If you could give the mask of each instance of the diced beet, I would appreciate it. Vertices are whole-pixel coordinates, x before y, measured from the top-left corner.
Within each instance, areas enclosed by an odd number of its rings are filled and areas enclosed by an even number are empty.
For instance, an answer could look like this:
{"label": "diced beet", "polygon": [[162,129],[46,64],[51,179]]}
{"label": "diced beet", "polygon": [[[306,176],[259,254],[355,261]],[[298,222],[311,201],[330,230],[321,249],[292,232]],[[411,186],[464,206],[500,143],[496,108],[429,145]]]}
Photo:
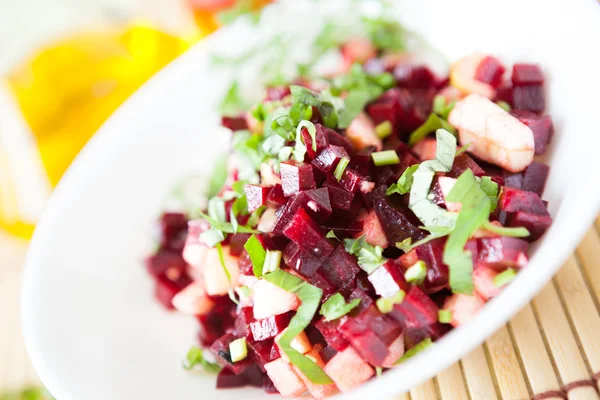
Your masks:
{"label": "diced beet", "polygon": [[258,320],[250,323],[250,327],[254,340],[261,341],[273,338],[283,331],[288,325],[291,318],[290,313],[285,313]]}
{"label": "diced beet", "polygon": [[539,113],[545,110],[545,96],[543,86],[539,85],[526,86],[514,87],[512,95],[513,99],[512,103],[514,108],[518,110],[526,110]]}
{"label": "diced beet", "polygon": [[385,297],[389,297],[394,295],[400,290],[408,290],[409,286],[404,277],[404,273],[400,267],[400,264],[395,260],[388,260],[386,263],[369,275],[369,280],[375,289],[376,293],[380,296]]}
{"label": "diced beet", "polygon": [[288,224],[284,229],[283,232],[289,239],[298,243],[306,250],[310,251],[315,257],[326,257],[333,251],[333,247],[325,237],[325,233],[321,229],[309,216],[304,209],[300,208]]}
{"label": "diced beet", "polygon": [[172,303],[173,297],[191,283],[192,281],[188,275],[185,272],[177,271],[173,274],[167,273],[160,275],[156,278],[155,287],[155,297],[161,302],[165,308],[170,309],[174,308]]}
{"label": "diced beet", "polygon": [[332,283],[338,288],[345,286],[349,282],[353,281],[360,270],[355,257],[346,252],[343,244],[339,244],[322,264],[321,269]]}
{"label": "diced beet", "polygon": [[550,215],[541,215],[522,211],[518,211],[508,217],[507,226],[512,227],[525,227],[531,233],[526,239],[531,242],[532,242],[540,238],[550,226],[552,222],[552,219]]}
{"label": "diced beet", "polygon": [[149,257],[144,261],[148,272],[153,276],[157,277],[164,274],[168,271],[173,271],[170,273],[174,274],[178,272],[180,273],[184,271],[187,265],[180,253],[169,251],[160,251],[154,255]]}
{"label": "diced beet", "polygon": [[322,301],[326,301],[336,290],[336,288],[333,284],[328,278],[323,271],[318,271],[307,280],[312,285],[317,287],[322,290],[323,290],[323,294]]}
{"label": "diced beet", "polygon": [[458,178],[465,170],[470,169],[474,175],[480,177],[485,175],[485,171],[466,153],[463,153],[455,158],[452,168],[445,176],[453,178]]}
{"label": "diced beet", "polygon": [[230,313],[218,307],[207,314],[198,316],[196,317],[199,323],[200,329],[198,336],[200,342],[203,347],[211,346],[216,340],[226,333],[227,330],[230,329],[233,324],[233,319]]}
{"label": "diced beet", "polygon": [[229,369],[236,374],[240,374],[247,368],[253,363],[249,358],[236,362],[232,362],[231,358],[231,354],[229,348],[230,343],[237,339],[233,334],[228,333],[221,337],[211,345],[210,350],[215,354],[220,365]]}
{"label": "diced beet", "polygon": [[287,266],[294,270],[304,277],[309,278],[315,274],[321,266],[322,262],[320,259],[315,257],[307,251],[302,249],[296,242],[290,242],[286,247],[283,253],[283,259]]}
{"label": "diced beet", "polygon": [[417,329],[411,329],[405,330],[405,344],[407,349],[411,348],[425,339],[430,338],[434,341],[440,338],[452,329],[448,324],[442,324],[438,322],[428,327],[421,328]]}
{"label": "diced beet", "polygon": [[391,89],[378,98],[375,102],[373,102],[366,107],[366,111],[376,125],[386,121],[389,121],[392,125],[394,133],[397,129],[397,122],[400,109],[398,98],[399,94],[398,89]]}
{"label": "diced beet", "polygon": [[330,347],[337,351],[342,351],[348,347],[349,343],[344,337],[342,333],[339,328],[339,320],[336,320],[328,322],[322,318],[315,323],[315,326],[321,333],[328,345]]}
{"label": "diced beet", "polygon": [[[496,238],[482,238],[476,239],[477,249],[477,253],[476,264],[489,267],[501,271],[506,268],[510,267],[517,268],[523,267],[527,261],[527,253],[529,246],[526,240],[508,237],[498,237]],[[471,239],[468,244],[473,242]]]}
{"label": "diced beet", "polygon": [[372,162],[371,158],[371,154],[377,150],[375,146],[367,146],[351,157],[348,168],[356,171],[360,174],[366,176],[370,176],[370,169]]}
{"label": "diced beet", "polygon": [[319,353],[321,357],[325,363],[329,362],[338,352],[339,351],[330,346],[325,346],[327,347],[322,348]]}
{"label": "diced beet", "polygon": [[363,230],[363,224],[361,221],[357,221],[341,216],[343,217],[330,218],[327,223],[322,225],[323,229],[328,232],[331,230],[333,230],[336,236],[340,239],[344,238],[355,237],[360,234]]}
{"label": "diced beet", "polygon": [[280,164],[280,170],[284,195],[288,197],[301,191],[315,188],[315,183],[312,166],[310,164],[306,164],[295,161],[287,161]]}
{"label": "diced beet", "polygon": [[243,387],[247,385],[248,383],[246,378],[243,374],[237,375],[228,369],[224,368],[219,373],[217,377],[217,381],[216,385],[217,389],[226,389]]}
{"label": "diced beet", "polygon": [[340,160],[345,157],[349,159],[349,155],[343,147],[334,145],[329,145],[312,161],[312,165],[316,168],[323,172],[327,174],[332,175]]}
{"label": "diced beet", "polygon": [[307,154],[310,160],[315,159],[329,144],[328,136],[328,132],[330,129],[318,123],[314,125],[316,129],[315,135],[316,145],[316,150],[313,150],[313,143],[311,135],[309,133],[307,128],[302,128],[301,133],[307,150]]}
{"label": "diced beet", "polygon": [[544,191],[550,168],[545,164],[533,161],[534,162],[527,167],[523,174],[523,181],[521,189],[526,191],[530,191],[536,193],[541,197]]}
{"label": "diced beet", "polygon": [[287,200],[283,192],[282,184],[276,184],[272,189],[268,195],[266,205],[272,208],[277,208],[282,205],[286,204]]}
{"label": "diced beet", "polygon": [[385,186],[381,186],[374,191],[373,198],[374,209],[380,221],[389,243],[394,244],[411,237],[413,241],[422,239],[425,235],[418,227],[420,225],[415,219],[414,214],[404,205],[396,202],[392,205],[391,200],[385,194],[387,189]]}
{"label": "diced beet", "polygon": [[389,354],[383,363],[383,367],[388,368],[393,368],[398,360],[404,355],[405,351],[404,339],[404,335],[400,334],[388,347]]}
{"label": "diced beet", "polygon": [[544,85],[544,75],[542,70],[540,66],[536,64],[514,64],[512,72],[512,82],[515,87],[521,86],[534,85]]}
{"label": "diced beet", "polygon": [[393,310],[389,315],[399,321],[404,323],[407,329],[417,329],[430,326],[436,323],[438,319],[439,308],[424,291],[417,287],[413,286],[407,293],[402,303],[395,305]]}
{"label": "diced beet", "polygon": [[251,234],[247,234],[237,233],[239,234],[234,234],[230,236],[229,247],[230,245],[230,253],[232,256],[239,257],[244,250],[244,246]]}
{"label": "diced beet", "polygon": [[256,363],[261,370],[265,373],[264,365],[273,360],[272,355],[272,349],[274,345],[274,340],[270,339],[272,340],[268,340],[253,342],[249,342],[247,345],[249,358],[250,356],[255,364]]}
{"label": "diced beet", "polygon": [[247,337],[251,341],[253,341],[252,331],[250,328],[250,323],[255,321],[253,315],[253,311],[252,307],[242,307],[238,312],[237,316],[234,323],[234,327],[236,336],[241,337]]}
{"label": "diced beet", "polygon": [[351,311],[349,315],[354,316],[361,314],[370,308],[374,303],[373,299],[364,291],[361,289],[357,288],[352,291],[348,297],[349,302],[356,299],[360,300],[359,304]]}
{"label": "diced beet", "polygon": [[551,117],[547,115],[541,116],[529,111],[518,110],[514,110],[510,113],[516,117],[533,131],[534,137],[534,142],[535,154],[538,155],[544,154],[551,139],[553,134],[553,123]]}
{"label": "diced beet", "polygon": [[234,116],[223,116],[221,122],[222,126],[229,129],[233,131],[245,130],[249,129],[245,115]]}
{"label": "diced beet", "polygon": [[[387,345],[392,344],[395,339],[402,333],[403,329],[400,323],[389,316],[377,312],[378,315],[372,319],[370,324],[372,329],[383,342]],[[374,310],[376,308],[371,308]]]}
{"label": "diced beet", "polygon": [[260,388],[263,384],[263,380],[264,372],[259,366],[255,364],[256,365],[251,365],[246,368],[242,374],[243,374],[247,381],[247,385]]}
{"label": "diced beet", "polygon": [[504,179],[504,184],[503,186],[510,188],[518,189],[522,189],[523,183],[523,173],[512,173],[505,171],[504,174],[503,181]]}
{"label": "diced beet", "polygon": [[306,391],[306,387],[294,371],[291,365],[287,363],[282,359],[280,358],[265,365],[268,375],[277,389],[283,397],[296,397],[302,394]]}
{"label": "diced beet", "polygon": [[183,213],[167,212],[162,214],[159,223],[161,235],[161,246],[164,248],[168,248],[177,251],[181,251],[183,248],[187,234],[188,219]]}
{"label": "diced beet", "polygon": [[505,67],[502,64],[497,58],[490,56],[486,56],[481,62],[477,68],[475,75],[475,79],[488,84],[495,88],[499,87],[502,82],[502,79],[505,71]]}
{"label": "diced beet", "polygon": [[302,206],[309,216],[318,223],[323,223],[328,219],[332,212],[332,206],[327,188],[321,188],[317,189],[313,189],[302,192],[298,195],[298,199],[303,203]]}
{"label": "diced beet", "polygon": [[427,293],[434,293],[440,291],[448,286],[449,271],[447,265],[443,263],[443,255],[446,238],[438,238],[416,247],[415,249],[418,259],[424,262],[427,267],[427,273],[423,288]]}
{"label": "diced beet", "polygon": [[353,153],[353,149],[352,145],[348,139],[344,136],[341,135],[334,130],[332,129],[331,129],[327,131],[329,143],[332,145],[339,146],[344,148],[348,154],[352,154]]}
{"label": "diced beet", "polygon": [[394,69],[393,74],[396,79],[398,86],[413,89],[427,89],[436,85],[437,79],[431,70],[427,66],[404,64],[398,64]]}
{"label": "diced beet", "polygon": [[355,388],[371,378],[375,373],[372,367],[360,357],[360,356],[353,348],[349,347],[344,350],[336,354],[326,365],[324,369],[325,373],[331,378],[342,392],[347,392]]}
{"label": "diced beet", "polygon": [[373,183],[368,180],[368,178],[360,174],[358,171],[350,169],[346,169],[343,174],[340,183],[344,189],[352,193],[357,193],[355,192],[360,191],[364,193],[368,193],[372,188]]}
{"label": "diced beet", "polygon": [[548,215],[547,208],[537,193],[528,191],[504,187],[498,201],[498,207],[502,210],[509,213],[520,211],[542,215]]}
{"label": "diced beet", "polygon": [[495,100],[498,101],[503,101],[510,105],[512,108],[513,104],[513,89],[512,85],[506,83],[496,89],[496,96]]}
{"label": "diced beet", "polygon": [[346,338],[363,359],[372,365],[378,366],[382,366],[389,353],[389,351],[386,345],[373,331],[366,330],[359,334],[346,335]]}
{"label": "diced beet", "polygon": [[332,206],[334,208],[345,210],[349,210],[353,199],[354,198],[354,194],[345,189],[341,186],[337,180],[333,179],[328,179],[323,183],[323,187],[327,188]]}
{"label": "diced beet", "polygon": [[268,375],[264,374],[263,377],[262,388],[265,393],[270,394],[279,394],[279,392]]}
{"label": "diced beet", "polygon": [[281,100],[292,93],[289,86],[272,86],[266,88],[266,96],[265,100],[268,101],[277,101]]}
{"label": "diced beet", "polygon": [[256,210],[267,203],[267,199],[273,187],[268,185],[257,185],[247,184],[245,186],[245,190],[249,212],[252,212]]}

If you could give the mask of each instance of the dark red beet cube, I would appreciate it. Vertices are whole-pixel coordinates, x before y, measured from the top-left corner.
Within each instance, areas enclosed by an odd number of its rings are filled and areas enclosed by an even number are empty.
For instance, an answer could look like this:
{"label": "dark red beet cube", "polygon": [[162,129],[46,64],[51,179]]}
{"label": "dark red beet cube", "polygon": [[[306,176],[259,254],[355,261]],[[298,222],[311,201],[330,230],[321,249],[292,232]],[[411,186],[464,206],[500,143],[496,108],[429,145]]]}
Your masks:
{"label": "dark red beet cube", "polygon": [[542,70],[540,66],[536,64],[516,64],[513,66],[512,77],[512,82],[515,87],[521,86],[534,85],[544,85],[544,75]]}
{"label": "dark red beet cube", "polygon": [[181,250],[185,241],[185,237],[187,234],[187,229],[188,219],[183,213],[167,212],[161,215],[159,222],[161,234],[161,243],[163,247],[172,248],[175,250]]}
{"label": "dark red beet cube", "polygon": [[355,257],[346,252],[343,244],[339,244],[324,262],[321,267],[321,271],[325,273],[328,278],[337,288],[341,288],[354,280],[360,270]]}
{"label": "dark red beet cube", "polygon": [[480,177],[485,175],[485,172],[468,154],[464,153],[455,158],[452,168],[446,175],[447,177],[457,178],[466,170],[470,168],[474,175]]}
{"label": "dark red beet cube", "polygon": [[529,165],[523,173],[522,184],[521,190],[530,191],[542,196],[545,188],[549,172],[549,166],[545,164],[533,161],[533,163]]}
{"label": "dark red beet cube", "polygon": [[542,215],[548,215],[547,208],[537,193],[511,188],[504,187],[498,201],[498,208],[509,213],[520,211]]}
{"label": "dark red beet cube", "polygon": [[298,243],[306,250],[316,257],[326,257],[333,251],[333,247],[329,241],[325,238],[325,233],[309,216],[304,209],[300,208],[285,228],[284,227],[283,233],[291,240]]}
{"label": "dark red beet cube", "polygon": [[176,271],[174,274],[168,273],[158,276],[155,283],[155,296],[163,305],[166,309],[173,309],[172,301],[173,297],[192,282],[191,278],[184,272]]}
{"label": "dark red beet cube", "polygon": [[490,56],[486,56],[481,62],[478,67],[475,74],[475,79],[488,84],[495,88],[499,87],[502,82],[502,79],[505,71],[505,67],[502,64],[497,58]]}
{"label": "dark red beet cube", "polygon": [[384,297],[389,297],[394,295],[400,290],[408,290],[409,286],[404,277],[404,272],[401,268],[400,263],[395,260],[388,260],[386,263],[370,274],[368,278],[378,295]]}
{"label": "dark red beet cube", "polygon": [[314,189],[303,191],[297,196],[296,200],[301,202],[302,208],[307,212],[310,217],[318,223],[323,223],[329,218],[332,213],[332,206],[327,188],[320,188],[318,189]]}
{"label": "dark red beet cube", "polygon": [[312,165],[319,170],[327,174],[332,175],[340,160],[345,157],[349,159],[349,155],[343,147],[334,145],[329,145],[312,161]]}
{"label": "dark red beet cube", "polygon": [[169,275],[173,274],[182,273],[188,264],[182,259],[181,253],[172,251],[160,251],[154,255],[147,258],[145,262],[147,270],[151,275],[157,277],[166,273],[170,270]]}
{"label": "dark red beet cube", "polygon": [[230,252],[232,256],[239,257],[244,250],[244,246],[250,236],[250,234],[237,233],[230,236],[229,239]]}
{"label": "dark red beet cube", "polygon": [[219,338],[227,332],[232,326],[234,322],[230,313],[219,310],[214,310],[209,313],[202,315],[196,317],[199,323],[200,329],[198,335],[199,341],[203,347],[209,347]]}
{"label": "dark red beet cube", "polygon": [[447,265],[443,263],[443,254],[446,238],[438,238],[414,248],[418,258],[426,264],[427,268],[427,273],[423,288],[427,293],[435,293],[443,289],[448,287],[449,270]]}
{"label": "dark red beet cube", "polygon": [[430,326],[438,322],[438,318],[439,308],[431,299],[427,294],[418,287],[413,286],[407,293],[402,303],[394,306],[394,310],[388,315],[405,324],[406,329],[421,328]]}
{"label": "dark red beet cube", "polygon": [[541,116],[531,112],[520,110],[515,110],[510,113],[516,117],[533,131],[534,137],[534,146],[536,155],[540,155],[545,153],[553,134],[553,123],[551,117],[547,115]]}
{"label": "dark red beet cube", "polygon": [[[496,238],[482,238],[476,239],[477,251],[476,265],[479,266],[481,265],[495,269],[502,270],[508,267],[522,267],[522,257],[526,256],[529,246],[526,240],[516,238],[504,237],[498,237]],[[471,239],[468,244],[473,242]]]}
{"label": "dark red beet cube", "polygon": [[508,216],[507,226],[514,227],[526,227],[531,234],[526,239],[531,242],[532,242],[540,238],[550,226],[552,222],[552,219],[550,215],[542,215],[521,211],[520,211]]}
{"label": "dark red beet cube", "polygon": [[403,87],[411,89],[427,89],[436,85],[438,79],[428,67],[419,65],[418,66],[407,64],[398,64],[394,69],[393,74],[399,87]]}
{"label": "dark red beet cube", "polygon": [[247,380],[244,374],[237,375],[229,369],[223,368],[219,373],[217,377],[217,381],[216,385],[217,389],[227,389],[243,387],[248,384]]}
{"label": "dark red beet cube", "polygon": [[277,208],[282,205],[286,204],[287,200],[283,192],[282,185],[277,183],[272,189],[267,198],[267,203],[266,201],[267,206],[273,208]]}
{"label": "dark red beet cube", "polygon": [[223,126],[234,131],[245,130],[249,129],[246,119],[244,115],[236,116],[235,117],[225,116],[222,117],[222,126]]}
{"label": "dark red beet cube", "polygon": [[405,330],[405,347],[407,350],[413,347],[427,338],[430,338],[435,341],[443,336],[450,331],[451,327],[447,324],[442,324],[438,322],[432,325],[425,327],[416,329],[414,328]]}
{"label": "dark red beet cube", "polygon": [[372,365],[381,366],[386,358],[389,354],[388,346],[373,332],[368,330],[366,330],[360,334],[344,335],[350,343],[357,351],[363,359]]}
{"label": "dark red beet cube", "polygon": [[283,253],[283,258],[286,265],[297,272],[302,276],[306,278],[309,278],[315,274],[321,266],[322,262],[321,260],[313,256],[307,251],[303,249],[295,242],[290,242],[286,247]]}
{"label": "dark red beet cube", "polygon": [[398,98],[399,93],[397,89],[391,89],[378,98],[375,102],[373,102],[366,107],[366,111],[367,113],[376,125],[386,121],[388,121],[392,124],[394,133],[397,129],[397,122],[400,109]]}
{"label": "dark red beet cube", "polygon": [[[272,355],[272,349],[274,345],[274,340],[271,339],[262,341],[249,343],[247,344],[249,356],[252,358],[253,362],[257,364],[262,371],[265,372],[264,365],[269,362],[273,360]],[[277,358],[280,356],[277,354]]]}
{"label": "dark red beet cube", "polygon": [[268,101],[277,101],[281,100],[292,93],[289,86],[275,86],[273,87],[267,87],[266,92],[266,96],[265,100]]}
{"label": "dark red beet cube", "polygon": [[307,280],[310,284],[317,287],[323,291],[322,302],[326,301],[331,295],[335,293],[336,288],[323,271],[318,271]]}
{"label": "dark red beet cube", "polygon": [[344,210],[349,210],[351,206],[354,194],[345,189],[341,186],[337,180],[333,179],[328,179],[323,183],[323,187],[327,188],[329,195],[330,201],[333,208]]}
{"label": "dark red beet cube", "polygon": [[268,197],[274,186],[264,185],[258,185],[248,184],[244,186],[247,199],[248,209],[249,212],[252,212],[256,210],[267,203]]}
{"label": "dark red beet cube", "polygon": [[367,193],[372,190],[373,183],[366,177],[360,174],[358,171],[350,169],[346,169],[343,174],[340,183],[344,189],[352,193],[360,192]]}
{"label": "dark red beet cube", "polygon": [[337,350],[331,346],[326,346],[319,351],[319,354],[324,362],[326,363],[330,361],[338,352],[338,350]]}
{"label": "dark red beet cube", "polygon": [[280,164],[280,171],[283,191],[285,196],[288,197],[301,191],[315,188],[316,184],[314,178],[313,169],[311,165],[302,163],[295,161],[287,161]]}
{"label": "dark red beet cube", "polygon": [[243,373],[245,369],[252,365],[252,361],[250,358],[246,358],[243,360],[233,363],[231,359],[231,354],[229,348],[230,343],[237,339],[233,334],[229,333],[224,335],[212,344],[210,350],[217,356],[217,360],[220,365],[229,369],[234,373],[239,375],[239,374]]}
{"label": "dark red beet cube", "polygon": [[402,333],[403,329],[400,323],[387,315],[381,314],[379,312],[379,315],[375,316],[370,323],[371,329],[385,344],[389,346],[398,336]]}
{"label": "dark red beet cube", "polygon": [[328,345],[337,351],[343,351],[349,344],[339,328],[340,324],[340,320],[336,320],[328,322],[323,319],[319,319],[315,324],[315,326],[321,333]]}
{"label": "dark red beet cube", "polygon": [[321,227],[328,232],[331,230],[333,230],[335,234],[339,239],[353,237],[361,233],[363,229],[363,222],[340,217],[341,218],[333,218],[327,221],[328,222]]}
{"label": "dark red beet cube", "polygon": [[247,337],[250,341],[254,341],[250,327],[250,323],[255,322],[253,315],[252,307],[242,307],[238,313],[234,323],[234,331],[237,337]]}
{"label": "dark red beet cube", "polygon": [[357,288],[352,291],[348,297],[349,302],[356,299],[361,300],[357,307],[352,310],[349,315],[352,316],[356,316],[370,309],[374,302],[372,298],[364,290]]}
{"label": "dark red beet cube", "polygon": [[512,100],[512,104],[515,109],[520,110],[526,110],[538,113],[541,113],[545,108],[545,96],[543,86],[539,85],[531,85],[527,86],[513,87]]}
{"label": "dark red beet cube", "polygon": [[283,331],[288,325],[291,318],[290,313],[286,313],[278,315],[269,317],[261,320],[255,321],[250,323],[250,328],[255,341],[261,341],[273,338]]}
{"label": "dark red beet cube", "polygon": [[376,151],[376,146],[367,146],[361,150],[351,158],[348,167],[349,169],[356,170],[359,174],[367,176],[370,175],[371,165],[372,165],[371,154]]}
{"label": "dark red beet cube", "polygon": [[353,154],[353,147],[349,140],[344,136],[341,135],[334,130],[330,128],[327,132],[329,144],[332,145],[339,146],[344,148],[348,154]]}
{"label": "dark red beet cube", "polygon": [[521,173],[512,173],[505,171],[504,170],[503,185],[510,188],[521,189],[522,189],[523,181],[523,174]]}
{"label": "dark red beet cube", "polygon": [[413,213],[409,210],[407,206],[397,202],[391,203],[392,199],[388,198],[385,194],[387,189],[384,185],[374,190],[373,199],[373,206],[384,231],[389,242],[393,244],[400,242],[410,237],[414,241],[422,239],[426,235],[417,227],[420,225]]}
{"label": "dark red beet cube", "polygon": [[328,132],[330,129],[316,122],[315,126],[316,130],[315,134],[316,150],[313,150],[313,141],[311,136],[309,133],[307,128],[302,128],[301,132],[307,149],[307,153],[308,157],[312,160],[324,150],[329,144],[328,136]]}

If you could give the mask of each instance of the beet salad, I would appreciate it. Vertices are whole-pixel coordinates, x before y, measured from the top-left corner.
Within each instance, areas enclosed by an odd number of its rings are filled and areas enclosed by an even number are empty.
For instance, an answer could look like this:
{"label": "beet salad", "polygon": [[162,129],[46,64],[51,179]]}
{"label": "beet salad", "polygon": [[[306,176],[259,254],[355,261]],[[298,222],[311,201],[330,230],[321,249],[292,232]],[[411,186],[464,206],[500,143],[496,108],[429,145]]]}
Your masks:
{"label": "beet salad", "polygon": [[471,54],[451,64],[447,77],[375,41],[362,38],[345,42],[341,47],[343,65],[334,76],[302,76],[291,83],[267,87],[264,100],[242,113],[222,117],[222,125],[230,130],[232,145],[222,177],[212,177],[218,188],[205,207],[192,213],[164,212],[159,222],[161,235],[158,250],[145,261],[156,283],[156,297],[165,307],[195,317],[199,324],[199,344],[189,351],[184,367],[215,372],[217,388],[255,386],[288,398],[306,394],[318,399],[356,388],[426,348],[454,328],[467,323],[528,264],[528,247],[548,230],[552,220],[542,197],[549,168],[534,157],[545,153],[553,132],[552,119],[544,113],[544,76],[538,64],[518,64],[508,67],[493,55]]}

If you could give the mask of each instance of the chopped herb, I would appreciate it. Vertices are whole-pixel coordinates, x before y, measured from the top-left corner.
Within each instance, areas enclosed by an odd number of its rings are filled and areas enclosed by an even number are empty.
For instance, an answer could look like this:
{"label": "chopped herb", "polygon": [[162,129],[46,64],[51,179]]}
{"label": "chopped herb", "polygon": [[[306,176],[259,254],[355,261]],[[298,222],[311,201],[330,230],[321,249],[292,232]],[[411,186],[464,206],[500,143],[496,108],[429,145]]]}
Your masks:
{"label": "chopped herb", "polygon": [[360,299],[354,299],[347,304],[342,294],[336,293],[327,300],[321,307],[320,314],[324,316],[326,321],[332,321],[341,317],[345,315],[355,308],[360,303]]}
{"label": "chopped herb", "polygon": [[530,236],[530,232],[526,228],[522,227],[504,227],[495,225],[488,221],[482,226],[487,230],[502,236],[511,237],[526,237]]}
{"label": "chopped herb", "polygon": [[232,226],[234,233],[237,233],[238,227],[239,229],[239,224],[235,215],[233,208],[230,211],[230,222]]}
{"label": "chopped herb", "polygon": [[12,392],[0,394],[0,400],[56,400],[45,388],[39,387],[30,387],[23,390],[16,392]]}
{"label": "chopped herb", "polygon": [[388,196],[395,193],[398,193],[402,195],[410,192],[412,187],[414,174],[418,169],[420,164],[412,165],[405,170],[398,180],[397,183],[393,184],[387,189],[386,194]]}
{"label": "chopped herb", "polygon": [[363,270],[369,274],[373,272],[388,260],[382,256],[383,249],[379,246],[374,246],[366,242],[364,235],[357,239],[344,239],[344,245],[347,252],[358,257],[358,264]]}
{"label": "chopped herb", "polygon": [[508,269],[502,272],[495,277],[494,276],[493,282],[496,287],[502,287],[509,283],[516,278],[516,273],[515,269],[511,268],[508,268]]}
{"label": "chopped herb", "polygon": [[407,33],[403,27],[398,22],[391,19],[389,19],[386,15],[373,18],[363,18],[363,23],[365,26],[369,37],[371,41],[379,50],[392,51],[402,51],[406,49],[406,41]]}
{"label": "chopped herb", "polygon": [[317,151],[316,134],[316,129],[315,125],[311,122],[307,120],[301,120],[297,128],[297,134],[296,132],[297,137],[301,136],[301,129],[306,128],[311,138],[312,144],[312,150],[316,152]]}
{"label": "chopped herb", "polygon": [[439,129],[444,129],[450,133],[455,134],[456,130],[446,121],[435,113],[432,113],[425,122],[409,135],[409,145],[413,145],[420,141],[426,137],[431,133],[436,131]]}
{"label": "chopped herb", "polygon": [[294,139],[294,124],[292,118],[288,114],[284,114],[273,118],[271,125],[271,129],[278,135],[284,139],[290,141]]}
{"label": "chopped herb", "polygon": [[349,93],[345,99],[344,104],[344,109],[340,112],[339,121],[339,128],[347,128],[357,115],[361,113],[367,104],[372,100],[379,96],[374,96],[366,90],[362,90],[354,90]]}
{"label": "chopped herb", "polygon": [[237,288],[236,287],[236,291],[240,297],[240,298],[244,299],[245,298],[249,298],[251,295],[251,289],[247,286],[242,286]]}
{"label": "chopped herb", "polygon": [[416,355],[429,347],[433,344],[431,338],[426,338],[407,351],[405,353],[395,364],[400,364],[415,356]]}
{"label": "chopped herb", "polygon": [[391,123],[391,122],[386,120],[378,124],[375,128],[375,130],[377,135],[380,139],[384,139],[388,137],[392,134],[393,127]]}
{"label": "chopped herb", "polygon": [[[211,225],[211,229],[215,229],[224,233],[235,233],[232,224],[229,222],[222,222],[215,219],[206,214],[201,211],[197,213]],[[259,232],[246,226],[238,226],[237,233],[257,233]]]}
{"label": "chopped herb", "polygon": [[385,150],[387,151],[372,152],[371,156],[375,166],[382,166],[399,164],[400,160],[395,150]]}
{"label": "chopped herb", "polygon": [[208,231],[203,232],[199,235],[199,239],[209,247],[214,247],[218,244],[225,240],[224,232],[215,228],[211,227]]}
{"label": "chopped herb", "polygon": [[311,322],[320,304],[323,292],[322,290],[285,271],[280,269],[272,273],[264,275],[264,279],[288,292],[295,293],[301,301],[301,305],[297,310],[284,333],[279,340],[280,349],[287,355],[291,363],[297,367],[310,381],[316,384],[329,384],[333,382],[321,368],[312,360],[301,354],[291,346],[292,340],[302,332]]}
{"label": "chopped herb", "polygon": [[491,205],[492,206],[491,211],[493,212],[497,206],[499,191],[499,185],[495,182],[489,176],[485,176],[481,178],[480,185],[482,190],[487,194],[490,199]]}
{"label": "chopped herb", "polygon": [[335,239],[339,241],[339,238],[338,238],[333,230],[331,230],[326,234],[326,238],[331,239]]}
{"label": "chopped herb", "polygon": [[208,205],[208,215],[214,220],[218,222],[226,222],[226,217],[225,204],[224,200],[218,197],[214,197],[209,200]]}
{"label": "chopped herb", "polygon": [[395,304],[401,304],[404,300],[406,294],[403,290],[399,290],[397,293],[392,296],[388,297],[382,297],[376,300],[376,305],[380,312],[384,314],[391,312]]}
{"label": "chopped herb", "polygon": [[229,348],[231,359],[233,363],[243,360],[247,357],[248,353],[246,338],[242,337],[233,341],[229,344]]}
{"label": "chopped herb", "polygon": [[413,283],[418,285],[424,282],[427,274],[427,268],[425,263],[421,259],[413,265],[407,269],[404,276],[407,282]]}
{"label": "chopped herb", "polygon": [[438,320],[440,323],[444,323],[447,324],[451,322],[453,317],[452,316],[452,312],[448,310],[439,310],[438,315]]}
{"label": "chopped herb", "polygon": [[248,108],[248,105],[241,94],[238,82],[234,81],[229,88],[224,97],[219,107],[219,111],[221,115],[230,115],[228,116],[236,115]]}
{"label": "chopped herb", "polygon": [[247,241],[244,246],[245,249],[248,253],[252,263],[253,267],[253,273],[258,279],[263,275],[263,268],[265,261],[266,256],[266,252],[261,243],[255,235],[252,235]]}
{"label": "chopped herb", "polygon": [[432,112],[439,115],[441,114],[443,110],[446,105],[446,98],[442,95],[436,95],[433,100],[432,107]]}
{"label": "chopped herb", "polygon": [[407,253],[411,250],[412,250],[412,245],[411,247],[412,242],[412,238],[408,237],[401,242],[397,242],[395,245],[397,248]]}
{"label": "chopped herb", "polygon": [[511,107],[507,102],[503,101],[499,100],[501,101],[497,101],[496,104],[506,111],[509,112],[510,112],[512,108]]}
{"label": "chopped herb", "polygon": [[183,364],[184,369],[191,370],[200,365],[205,371],[209,373],[216,374],[221,371],[221,367],[217,364],[207,361],[204,357],[202,349],[194,346],[189,349],[189,350],[186,356],[186,359]]}
{"label": "chopped herb", "polygon": [[227,278],[229,283],[231,283],[231,275],[226,265],[223,252],[222,246],[219,242],[216,246],[218,253],[220,262],[224,272]]}
{"label": "chopped herb", "polygon": [[226,180],[227,176],[227,155],[222,155],[217,158],[214,165],[209,181],[206,195],[210,198],[217,195],[223,186]]}
{"label": "chopped herb", "polygon": [[334,177],[339,181],[341,180],[345,170],[350,161],[348,157],[342,157],[338,163],[338,164],[335,169],[334,173]]}
{"label": "chopped herb", "polygon": [[280,267],[282,256],[282,252],[277,250],[267,250],[266,253],[263,268],[262,274],[276,271]]}
{"label": "chopped herb", "polygon": [[375,367],[376,376],[379,377],[381,376],[383,371],[382,367]]}

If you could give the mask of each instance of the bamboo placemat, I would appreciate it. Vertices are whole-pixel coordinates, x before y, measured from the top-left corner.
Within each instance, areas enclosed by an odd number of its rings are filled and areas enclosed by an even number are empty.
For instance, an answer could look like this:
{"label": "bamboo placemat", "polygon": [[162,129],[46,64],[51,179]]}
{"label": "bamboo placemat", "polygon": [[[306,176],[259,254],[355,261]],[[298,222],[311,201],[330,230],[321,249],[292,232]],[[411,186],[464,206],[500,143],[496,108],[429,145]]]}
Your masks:
{"label": "bamboo placemat", "polygon": [[[486,343],[437,376],[394,400],[508,400],[543,399],[599,400],[600,354],[600,218],[598,218],[577,249],[553,280],[509,323],[488,339]],[[0,234],[0,392],[39,383],[26,355],[20,334],[18,310],[19,276],[26,249],[26,244]]]}

